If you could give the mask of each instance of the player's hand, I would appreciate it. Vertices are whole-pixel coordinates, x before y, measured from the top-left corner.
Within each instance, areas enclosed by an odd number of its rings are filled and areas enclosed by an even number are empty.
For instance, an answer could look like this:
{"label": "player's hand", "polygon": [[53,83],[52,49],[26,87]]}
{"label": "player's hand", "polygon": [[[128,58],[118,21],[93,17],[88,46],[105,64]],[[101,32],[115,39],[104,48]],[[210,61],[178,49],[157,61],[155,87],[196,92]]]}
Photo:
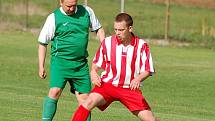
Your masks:
{"label": "player's hand", "polygon": [[135,78],[131,81],[130,88],[131,90],[135,90],[139,89],[141,80],[140,80],[136,78]]}
{"label": "player's hand", "polygon": [[44,68],[40,68],[39,71],[39,76],[41,79],[45,79],[46,77],[46,72]]}
{"label": "player's hand", "polygon": [[91,71],[90,75],[91,73],[91,80],[93,84],[99,87],[101,86],[101,79],[99,75],[98,76],[97,72],[93,71]]}

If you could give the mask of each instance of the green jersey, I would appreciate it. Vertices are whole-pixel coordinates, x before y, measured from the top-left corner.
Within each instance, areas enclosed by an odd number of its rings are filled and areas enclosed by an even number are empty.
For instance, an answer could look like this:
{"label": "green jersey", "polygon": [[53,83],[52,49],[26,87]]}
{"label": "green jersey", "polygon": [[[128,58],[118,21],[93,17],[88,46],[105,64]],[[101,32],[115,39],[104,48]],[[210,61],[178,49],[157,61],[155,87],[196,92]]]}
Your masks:
{"label": "green jersey", "polygon": [[88,56],[87,48],[88,42],[88,37],[90,22],[89,14],[85,8],[81,5],[78,5],[77,8],[77,12],[72,15],[68,16],[69,15],[65,15],[58,9],[54,11],[55,21],[55,34],[53,40],[52,38],[51,51],[51,55],[54,56],[61,58],[66,59],[77,61],[80,61],[86,59]]}

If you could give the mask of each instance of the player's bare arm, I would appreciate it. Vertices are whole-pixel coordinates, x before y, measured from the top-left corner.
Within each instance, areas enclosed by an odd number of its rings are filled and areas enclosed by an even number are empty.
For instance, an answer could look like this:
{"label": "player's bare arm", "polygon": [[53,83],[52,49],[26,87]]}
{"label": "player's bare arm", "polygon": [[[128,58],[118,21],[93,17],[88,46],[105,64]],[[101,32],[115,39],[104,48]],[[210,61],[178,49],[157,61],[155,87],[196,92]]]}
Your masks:
{"label": "player's bare arm", "polygon": [[45,79],[46,77],[46,72],[44,67],[45,63],[45,59],[46,55],[47,45],[41,44],[39,44],[38,51],[38,55],[39,61],[38,59],[39,63],[39,76],[41,79]]}
{"label": "player's bare arm", "polygon": [[92,83],[95,85],[100,87],[101,85],[101,79],[99,75],[98,74],[99,67],[92,63],[91,72],[90,71],[91,79]]}
{"label": "player's bare arm", "polygon": [[103,27],[99,28],[96,32],[98,39],[99,37],[100,42],[102,42],[105,38],[105,32],[103,28],[101,28]]}
{"label": "player's bare arm", "polygon": [[132,80],[130,85],[130,89],[133,90],[139,89],[141,81],[145,80],[148,76],[149,78],[150,73],[147,71],[143,71],[145,72],[140,73],[137,77]]}

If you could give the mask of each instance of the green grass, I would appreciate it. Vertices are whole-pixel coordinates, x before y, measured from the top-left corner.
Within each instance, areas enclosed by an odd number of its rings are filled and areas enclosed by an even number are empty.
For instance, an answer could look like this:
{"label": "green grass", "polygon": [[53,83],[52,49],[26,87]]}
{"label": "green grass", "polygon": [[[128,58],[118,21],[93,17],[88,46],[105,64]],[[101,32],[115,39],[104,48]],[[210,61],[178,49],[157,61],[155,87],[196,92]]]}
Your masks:
{"label": "green grass", "polygon": [[[151,45],[151,49],[153,56],[154,63],[157,73],[152,77],[146,80],[144,88],[142,88],[143,94],[146,98],[151,106],[154,113],[158,117],[163,121],[214,121],[215,109],[214,87],[215,71],[215,60],[214,51],[206,49],[194,48],[183,48],[171,47],[155,46]],[[37,60],[37,35],[21,32],[7,33],[8,32],[0,34],[0,94],[0,121],[39,121],[41,118],[41,114],[43,99],[47,94],[48,90],[49,76],[44,80],[40,80],[37,75],[38,71]],[[105,112],[101,112],[96,108],[92,113],[93,121],[139,121],[131,113],[120,104],[117,102],[111,105]],[[67,85],[58,104],[58,110],[56,114],[55,121],[66,121],[70,120],[72,114],[77,106],[75,97],[69,93],[69,88]],[[89,54],[90,52],[89,60],[91,60],[99,44],[99,42],[95,40],[90,40],[89,45]],[[49,73],[49,55],[47,58],[46,65],[47,70]]]}

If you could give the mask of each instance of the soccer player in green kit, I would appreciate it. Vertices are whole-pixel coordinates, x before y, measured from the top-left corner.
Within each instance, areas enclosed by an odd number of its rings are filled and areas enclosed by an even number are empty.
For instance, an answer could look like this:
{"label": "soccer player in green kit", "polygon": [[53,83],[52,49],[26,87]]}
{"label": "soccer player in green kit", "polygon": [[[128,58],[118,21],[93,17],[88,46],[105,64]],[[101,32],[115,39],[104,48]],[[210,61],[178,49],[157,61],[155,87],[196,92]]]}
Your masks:
{"label": "soccer player in green kit", "polygon": [[[91,90],[91,83],[89,74],[89,70],[87,60],[88,54],[87,50],[89,29],[89,27],[91,31],[96,33],[100,41],[101,41],[105,38],[105,34],[103,29],[95,15],[93,11],[90,7],[82,5],[77,5],[77,0],[60,0],[61,7],[57,9],[47,17],[47,19],[41,31],[38,39],[39,43],[38,51],[39,65],[39,76],[42,80],[46,78],[46,72],[44,67],[48,42],[51,42],[50,80],[50,89],[47,97],[45,97],[43,108],[42,121],[52,121],[53,118],[57,109],[57,103],[60,96],[67,82],[69,82],[71,87],[71,91],[75,94],[79,105],[88,97],[88,94]],[[90,117],[86,120],[89,121]]]}

